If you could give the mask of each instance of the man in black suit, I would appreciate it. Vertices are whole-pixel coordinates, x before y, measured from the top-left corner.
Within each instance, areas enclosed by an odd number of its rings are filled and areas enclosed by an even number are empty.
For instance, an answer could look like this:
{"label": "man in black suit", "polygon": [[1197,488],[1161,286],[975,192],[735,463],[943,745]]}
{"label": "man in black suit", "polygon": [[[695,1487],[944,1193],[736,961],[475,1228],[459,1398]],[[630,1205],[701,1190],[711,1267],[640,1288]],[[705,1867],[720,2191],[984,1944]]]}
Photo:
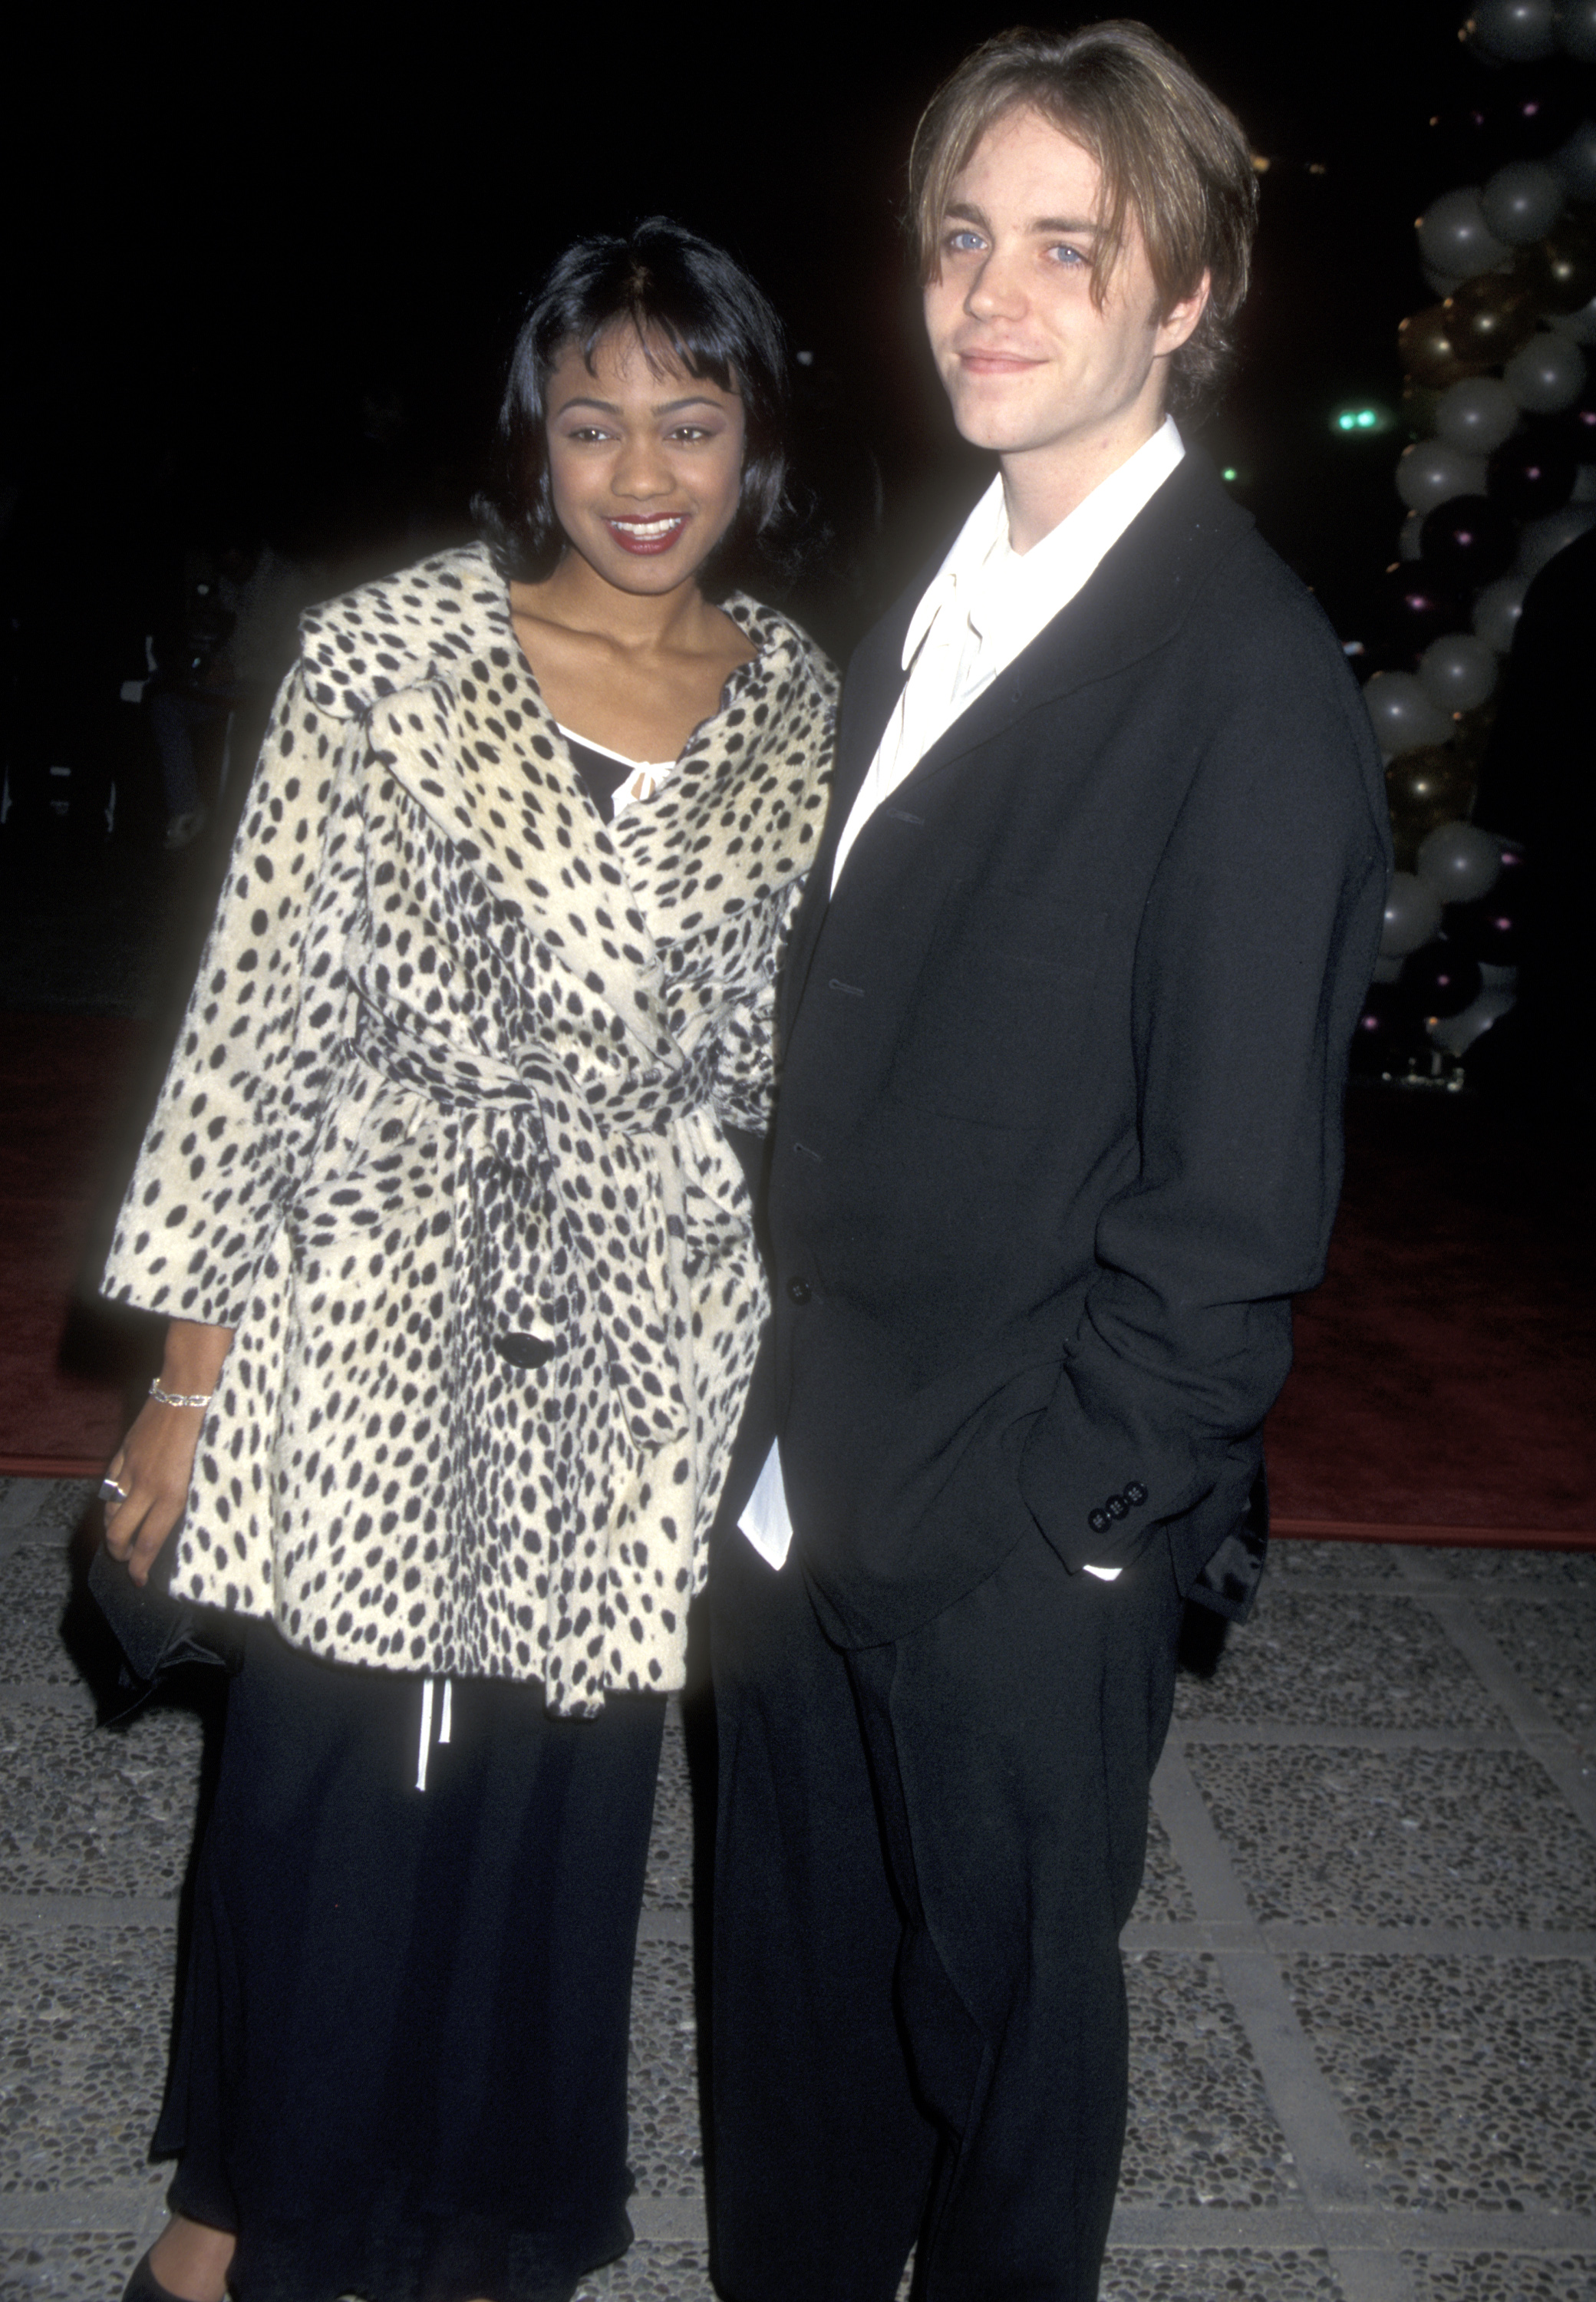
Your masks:
{"label": "man in black suit", "polygon": [[1169,1720],[1182,1600],[1245,1611],[1265,1542],[1259,1429],[1289,1364],[1289,1296],[1319,1279],[1340,1177],[1340,1111],[1348,1043],[1375,952],[1390,861],[1382,781],[1366,717],[1324,619],[1171,422],[1214,380],[1246,282],[1256,199],[1249,150],[1235,122],[1155,35],[1115,24],[990,41],[954,73],[921,121],[911,170],[931,347],[961,433],[997,453],[999,474],[944,560],[861,645],[845,685],[834,808],[795,928],[782,1012],[785,1064],[769,1196],[777,1298],[768,1409],[777,1439],[712,1578],[721,1761],[713,2046],[716,2274],[733,2302],[890,2302],[911,2244],[927,2302],[1095,2296],[1125,2122],[1126,2013],[1117,1943],[1141,1878],[1149,1781]]}

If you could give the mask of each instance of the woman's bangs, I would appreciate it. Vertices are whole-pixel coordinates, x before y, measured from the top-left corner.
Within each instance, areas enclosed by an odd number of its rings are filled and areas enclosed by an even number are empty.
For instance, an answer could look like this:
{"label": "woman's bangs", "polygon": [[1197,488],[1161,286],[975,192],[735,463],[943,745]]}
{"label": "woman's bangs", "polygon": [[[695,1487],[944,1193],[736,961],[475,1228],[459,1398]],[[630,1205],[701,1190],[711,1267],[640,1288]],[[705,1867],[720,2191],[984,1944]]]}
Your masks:
{"label": "woman's bangs", "polygon": [[620,310],[592,323],[582,342],[583,357],[591,374],[598,345],[619,329],[631,328],[652,373],[660,376],[675,372],[715,383],[720,390],[742,396],[736,364],[728,354],[722,331],[685,321],[667,307],[655,307],[637,298]]}

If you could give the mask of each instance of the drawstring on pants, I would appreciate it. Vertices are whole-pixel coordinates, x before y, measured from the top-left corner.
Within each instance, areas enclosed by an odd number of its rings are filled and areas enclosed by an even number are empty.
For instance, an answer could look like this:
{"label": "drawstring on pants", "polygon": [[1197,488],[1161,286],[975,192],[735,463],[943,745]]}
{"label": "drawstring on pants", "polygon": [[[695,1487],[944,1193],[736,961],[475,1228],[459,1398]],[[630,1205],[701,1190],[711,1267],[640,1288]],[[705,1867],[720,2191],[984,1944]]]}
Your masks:
{"label": "drawstring on pants", "polygon": [[[419,1742],[416,1787],[420,1792],[425,1792],[434,1709],[434,1680],[429,1676],[423,1683]],[[441,1719],[437,1739],[441,1745],[450,1742],[452,1703],[452,1680],[446,1678],[443,1683]]]}

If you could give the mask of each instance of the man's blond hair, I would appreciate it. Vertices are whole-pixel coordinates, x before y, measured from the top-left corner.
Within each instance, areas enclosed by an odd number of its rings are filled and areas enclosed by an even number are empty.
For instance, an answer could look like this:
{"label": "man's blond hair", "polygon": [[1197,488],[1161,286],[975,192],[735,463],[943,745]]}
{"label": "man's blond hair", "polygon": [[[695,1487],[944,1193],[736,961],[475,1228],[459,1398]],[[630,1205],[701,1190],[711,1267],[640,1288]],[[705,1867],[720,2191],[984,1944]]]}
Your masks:
{"label": "man's blond hair", "polygon": [[1231,361],[1232,323],[1247,290],[1257,206],[1256,177],[1249,145],[1238,122],[1169,45],[1139,21],[1107,21],[1070,32],[1018,28],[988,39],[961,63],[933,96],[917,127],[910,161],[911,221],[923,281],[940,278],[940,245],[951,188],[988,127],[1013,109],[1033,109],[1091,156],[1101,172],[1102,194],[1091,293],[1101,307],[1122,248],[1130,217],[1138,223],[1163,315],[1197,290],[1205,271],[1211,280],[1208,301],[1193,335],[1172,356],[1166,403],[1179,416],[1211,396]]}

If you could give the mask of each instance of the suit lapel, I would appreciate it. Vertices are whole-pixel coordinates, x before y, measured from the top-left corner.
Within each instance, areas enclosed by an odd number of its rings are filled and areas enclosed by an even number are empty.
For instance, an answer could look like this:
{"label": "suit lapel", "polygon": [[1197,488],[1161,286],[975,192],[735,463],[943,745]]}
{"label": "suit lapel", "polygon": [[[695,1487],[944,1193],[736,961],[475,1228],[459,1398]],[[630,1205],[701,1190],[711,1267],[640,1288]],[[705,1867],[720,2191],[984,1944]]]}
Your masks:
{"label": "suit lapel", "polygon": [[784,1040],[790,1031],[827,911],[836,849],[861,785],[905,682],[901,655],[910,621],[929,576],[911,586],[860,643],[847,667],[838,727],[837,758],[825,828],[795,920],[782,974],[780,1020]]}
{"label": "suit lapel", "polygon": [[1199,451],[1190,451],[1111,549],[1080,591],[929,748],[907,781],[921,783],[1004,733],[1017,721],[1091,682],[1113,676],[1167,643],[1230,549],[1255,523],[1226,494],[1211,463]]}
{"label": "suit lapel", "polygon": [[[1080,592],[928,751],[905,782],[913,786],[936,776],[1034,711],[1094,681],[1110,676],[1165,644],[1233,544],[1254,525],[1227,495],[1209,459],[1189,449],[1178,467],[1113,545]],[[836,774],[826,831],[795,924],[784,974],[781,1015],[783,1038],[789,1037],[829,903],[831,877],[837,844],[903,684],[903,645],[915,608],[944,554],[863,640],[850,664],[844,684]]]}

